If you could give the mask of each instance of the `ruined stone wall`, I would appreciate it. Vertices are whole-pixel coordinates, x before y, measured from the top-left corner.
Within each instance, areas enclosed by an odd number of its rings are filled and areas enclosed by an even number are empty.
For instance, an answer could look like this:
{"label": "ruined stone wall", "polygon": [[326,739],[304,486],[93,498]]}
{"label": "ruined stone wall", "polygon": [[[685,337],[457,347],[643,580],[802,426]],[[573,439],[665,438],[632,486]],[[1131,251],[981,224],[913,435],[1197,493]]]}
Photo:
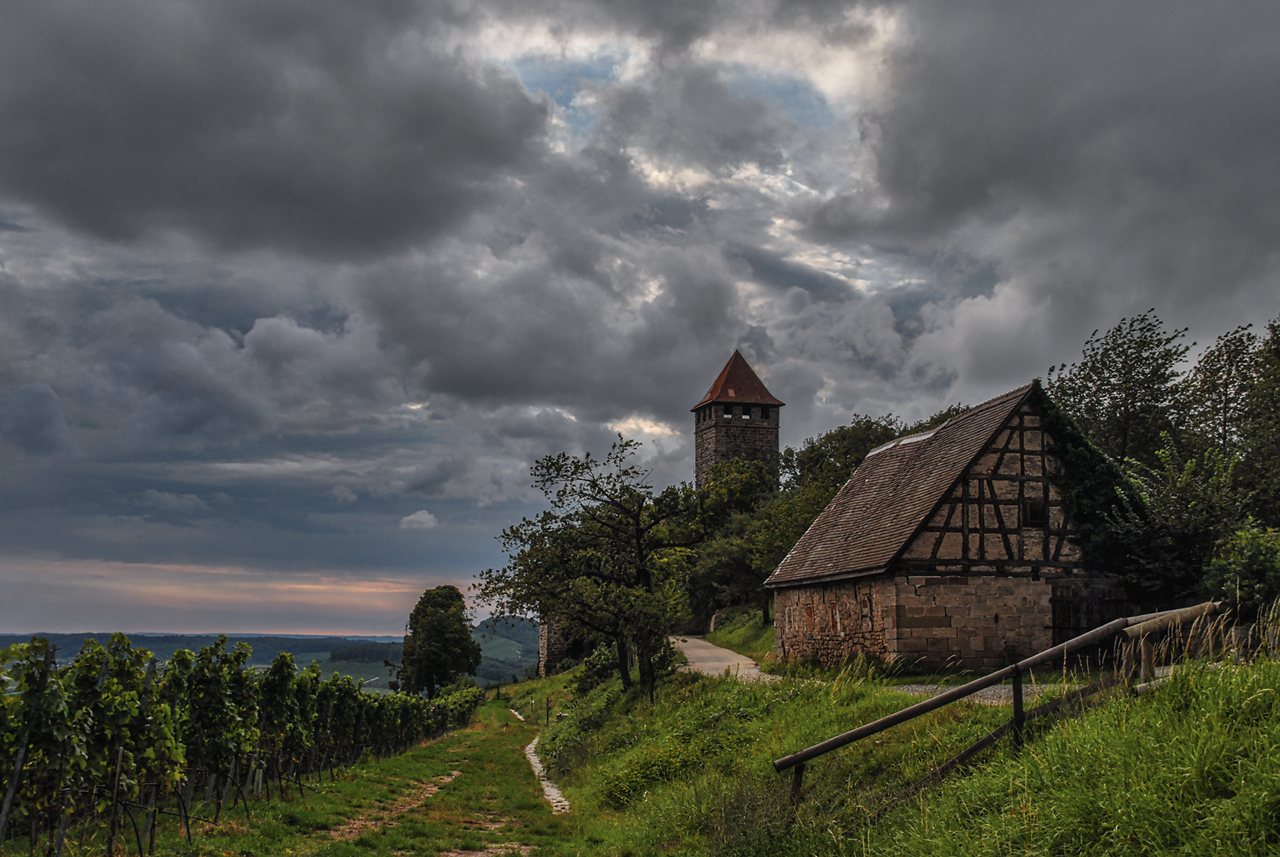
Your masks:
{"label": "ruined stone wall", "polygon": [[825,663],[834,663],[861,652],[887,658],[883,605],[892,603],[895,589],[891,578],[881,577],[858,581],[850,581],[777,590],[774,595],[775,623],[775,657],[785,660],[815,660]]}
{"label": "ruined stone wall", "polygon": [[548,617],[541,617],[539,629],[539,653],[538,674],[541,678],[547,676],[549,667],[553,667],[565,658],[568,650],[568,645],[560,629],[559,623],[555,619]]}
{"label": "ruined stone wall", "polygon": [[716,403],[704,407],[695,413],[695,478],[697,487],[704,487],[709,478],[714,464],[736,458],[758,461],[768,461],[779,455],[779,406],[773,406],[720,404]]}

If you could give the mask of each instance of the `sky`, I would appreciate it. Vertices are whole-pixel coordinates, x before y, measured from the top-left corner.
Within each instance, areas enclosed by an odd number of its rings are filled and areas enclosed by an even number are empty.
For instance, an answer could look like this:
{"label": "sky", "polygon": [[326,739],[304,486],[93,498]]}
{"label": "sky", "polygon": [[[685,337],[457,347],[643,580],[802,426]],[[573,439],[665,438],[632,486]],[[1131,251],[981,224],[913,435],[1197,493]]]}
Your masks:
{"label": "sky", "polygon": [[956,402],[980,403],[1076,358],[1091,332],[1150,309],[1203,346],[1242,323],[1260,328],[1280,311],[1280,5],[1161,2],[869,3],[690,0],[277,0],[9,0],[0,6],[0,632],[144,631],[398,634],[423,588],[449,583],[465,588],[479,571],[505,562],[496,535],[546,503],[529,485],[532,462],[559,451],[603,453],[618,432],[639,439],[655,487],[693,480],[692,408],[737,347],[782,401],[782,444],[795,446],[860,414],[917,419]]}

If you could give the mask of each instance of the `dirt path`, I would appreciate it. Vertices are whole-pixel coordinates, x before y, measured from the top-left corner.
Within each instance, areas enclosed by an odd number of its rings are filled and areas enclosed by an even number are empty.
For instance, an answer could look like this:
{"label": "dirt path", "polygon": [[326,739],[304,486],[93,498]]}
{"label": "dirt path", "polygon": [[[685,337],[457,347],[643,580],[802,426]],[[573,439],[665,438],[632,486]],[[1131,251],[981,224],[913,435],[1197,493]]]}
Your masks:
{"label": "dirt path", "polygon": [[436,777],[428,782],[414,783],[418,787],[399,798],[393,806],[382,812],[374,812],[351,819],[345,824],[330,831],[330,835],[334,838],[343,840],[352,839],[367,831],[382,827],[394,827],[398,822],[399,817],[422,806],[425,801],[439,792],[441,787],[461,775],[462,771],[452,770],[449,774]]}
{"label": "dirt path", "polygon": [[742,655],[710,643],[699,637],[690,636],[686,637],[672,637],[671,641],[687,658],[689,663],[678,667],[678,671],[692,671],[711,676],[722,676],[728,673],[745,682],[768,682],[777,680],[777,677],[760,671],[758,664]]}

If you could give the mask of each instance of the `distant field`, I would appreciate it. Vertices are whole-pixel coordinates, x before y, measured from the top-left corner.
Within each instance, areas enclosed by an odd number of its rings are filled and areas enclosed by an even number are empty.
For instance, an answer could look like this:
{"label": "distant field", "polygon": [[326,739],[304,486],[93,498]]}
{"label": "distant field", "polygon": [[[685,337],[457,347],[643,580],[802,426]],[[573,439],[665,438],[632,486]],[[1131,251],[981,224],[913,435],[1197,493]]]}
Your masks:
{"label": "distant field", "polygon": [[485,657],[507,661],[515,661],[520,659],[524,649],[518,642],[502,637],[487,637],[479,638]]}

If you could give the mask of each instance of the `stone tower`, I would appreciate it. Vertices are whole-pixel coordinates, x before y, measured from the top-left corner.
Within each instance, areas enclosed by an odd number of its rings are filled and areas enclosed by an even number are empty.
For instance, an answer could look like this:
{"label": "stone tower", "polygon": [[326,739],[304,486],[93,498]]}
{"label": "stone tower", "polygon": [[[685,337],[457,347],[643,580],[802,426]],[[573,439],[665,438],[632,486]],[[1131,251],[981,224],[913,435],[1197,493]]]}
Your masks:
{"label": "stone tower", "polygon": [[779,452],[779,410],[785,404],[772,396],[739,352],[736,350],[706,395],[691,411],[695,414],[696,486],[701,489],[708,482],[714,464],[736,458],[760,461],[776,459]]}

